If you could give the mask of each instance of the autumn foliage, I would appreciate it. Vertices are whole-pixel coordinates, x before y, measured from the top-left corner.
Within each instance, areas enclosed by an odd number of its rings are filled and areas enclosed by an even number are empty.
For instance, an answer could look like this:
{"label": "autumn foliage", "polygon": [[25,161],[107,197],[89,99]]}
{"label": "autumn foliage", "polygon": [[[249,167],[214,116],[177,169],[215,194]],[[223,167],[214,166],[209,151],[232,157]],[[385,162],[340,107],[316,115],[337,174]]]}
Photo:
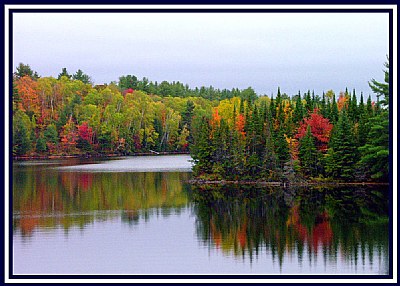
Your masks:
{"label": "autumn foliage", "polygon": [[295,137],[299,140],[305,136],[307,130],[307,126],[311,126],[311,132],[316,140],[316,144],[317,148],[321,151],[326,151],[330,137],[333,126],[328,119],[323,117],[319,112],[318,109],[314,109],[313,113],[311,113],[309,117],[304,119],[299,128],[297,133]]}

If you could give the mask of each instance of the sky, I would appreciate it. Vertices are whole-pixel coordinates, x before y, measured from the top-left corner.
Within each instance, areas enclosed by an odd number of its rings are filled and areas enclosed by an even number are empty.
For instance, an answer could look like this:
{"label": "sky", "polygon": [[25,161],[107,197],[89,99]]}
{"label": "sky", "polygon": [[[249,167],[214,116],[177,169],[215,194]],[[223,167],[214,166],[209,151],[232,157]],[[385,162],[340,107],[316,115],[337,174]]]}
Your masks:
{"label": "sky", "polygon": [[223,89],[252,87],[259,95],[275,95],[278,87],[289,96],[312,89],[319,95],[331,89],[337,94],[347,87],[365,95],[372,94],[367,82],[373,78],[383,82],[384,63],[389,52],[389,15],[384,13],[13,13],[13,64],[15,68],[20,62],[29,65],[42,76],[57,76],[65,66],[71,75],[80,69],[90,76],[95,84],[111,83],[123,75],[134,75],[141,79],[145,77],[152,81],[178,81],[191,87],[210,86]]}

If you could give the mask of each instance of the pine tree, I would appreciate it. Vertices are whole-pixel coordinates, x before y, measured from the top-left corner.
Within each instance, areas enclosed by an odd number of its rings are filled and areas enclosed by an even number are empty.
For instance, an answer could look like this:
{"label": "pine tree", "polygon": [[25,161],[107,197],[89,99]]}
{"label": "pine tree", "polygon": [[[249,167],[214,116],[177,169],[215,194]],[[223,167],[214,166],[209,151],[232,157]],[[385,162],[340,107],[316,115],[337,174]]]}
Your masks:
{"label": "pine tree", "polygon": [[[389,117],[389,64],[385,63],[386,70],[385,73],[384,83],[380,83],[373,79],[369,84],[372,90],[378,95],[384,96],[382,100],[378,101],[381,105],[381,111],[374,116],[369,118],[369,122],[370,128],[365,145],[359,148],[361,155],[360,163],[366,168],[371,178],[387,181],[389,180]],[[371,113],[367,104],[367,114]]]}

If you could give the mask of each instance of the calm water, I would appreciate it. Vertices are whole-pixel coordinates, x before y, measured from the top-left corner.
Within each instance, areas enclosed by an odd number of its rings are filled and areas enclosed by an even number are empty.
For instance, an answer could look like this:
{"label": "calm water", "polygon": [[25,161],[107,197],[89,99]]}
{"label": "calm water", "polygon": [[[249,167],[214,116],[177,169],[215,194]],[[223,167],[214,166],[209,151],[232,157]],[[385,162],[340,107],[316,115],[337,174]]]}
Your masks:
{"label": "calm water", "polygon": [[45,162],[41,161],[13,163],[13,274],[255,274],[388,274],[389,266],[388,188],[302,189],[212,187],[194,188],[185,183],[191,178],[189,156],[132,157],[109,160],[74,160]]}

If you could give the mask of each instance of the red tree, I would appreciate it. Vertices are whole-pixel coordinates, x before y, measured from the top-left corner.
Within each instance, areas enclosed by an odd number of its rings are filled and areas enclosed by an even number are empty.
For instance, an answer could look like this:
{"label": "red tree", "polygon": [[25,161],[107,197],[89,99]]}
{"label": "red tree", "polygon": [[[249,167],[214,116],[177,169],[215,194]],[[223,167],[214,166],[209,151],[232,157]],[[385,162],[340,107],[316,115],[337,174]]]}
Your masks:
{"label": "red tree", "polygon": [[236,129],[241,136],[243,140],[245,137],[246,132],[244,131],[245,125],[245,118],[243,114],[239,113],[236,120]]}
{"label": "red tree", "polygon": [[311,132],[315,139],[317,148],[321,151],[327,151],[327,144],[328,144],[333,126],[328,119],[323,117],[322,115],[318,113],[318,109],[314,109],[314,112],[310,114],[310,117],[303,120],[303,121],[298,129],[298,132],[295,137],[299,140],[305,136],[307,130],[307,126],[310,125],[311,129]]}
{"label": "red tree", "polygon": [[88,126],[87,122],[83,122],[79,127],[78,125],[78,133],[80,138],[84,140],[86,140],[91,143],[92,143],[93,133],[92,128]]}

